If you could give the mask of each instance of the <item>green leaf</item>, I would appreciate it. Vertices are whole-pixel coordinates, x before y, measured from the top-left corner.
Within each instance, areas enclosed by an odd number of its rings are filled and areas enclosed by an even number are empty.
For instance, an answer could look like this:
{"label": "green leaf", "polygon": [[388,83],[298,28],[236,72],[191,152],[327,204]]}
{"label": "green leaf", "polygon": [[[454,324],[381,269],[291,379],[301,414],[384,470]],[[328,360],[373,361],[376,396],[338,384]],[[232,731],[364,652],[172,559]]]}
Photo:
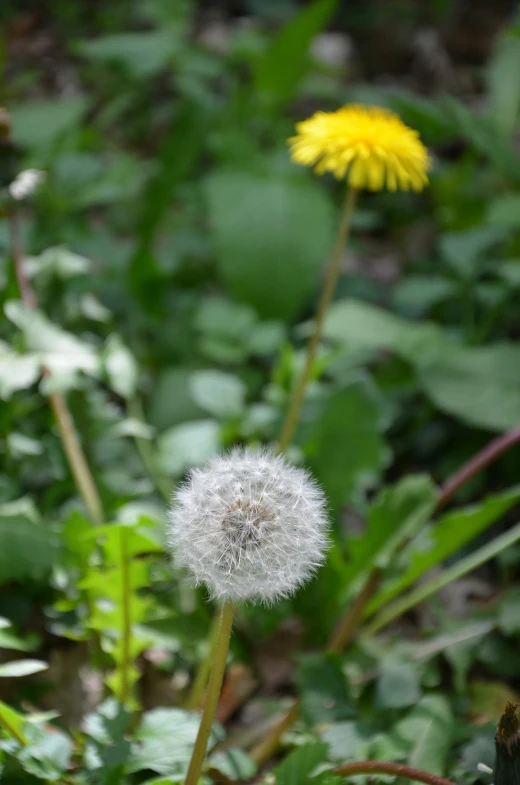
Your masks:
{"label": "green leaf", "polygon": [[25,771],[48,782],[59,782],[68,768],[72,753],[72,743],[69,737],[57,728],[53,728],[52,732],[46,732],[39,728],[31,727],[30,734],[30,743],[22,749],[17,757]]}
{"label": "green leaf", "polygon": [[326,760],[328,745],[324,742],[310,742],[299,747],[290,752],[280,765],[274,769],[274,773],[276,780],[276,785],[305,785],[311,781],[310,776],[316,767],[321,763]]}
{"label": "green leaf", "polygon": [[254,88],[254,95],[266,98],[279,103],[286,103],[291,100],[309,65],[308,53],[311,42],[317,33],[326,26],[336,7],[336,0],[316,0],[306,7],[276,35],[267,50],[256,62],[253,70]]}
{"label": "green leaf", "polygon": [[355,721],[345,721],[336,723],[326,726],[320,734],[321,738],[327,743],[329,751],[329,756],[333,761],[342,762],[348,761],[349,758],[362,759],[366,757],[369,751],[370,744],[372,737],[362,725]]}
{"label": "green leaf", "polygon": [[223,419],[237,417],[243,413],[246,388],[244,382],[236,376],[217,370],[202,370],[191,374],[190,385],[194,401],[200,408],[215,416]]}
{"label": "green leaf", "polygon": [[28,659],[24,659],[0,664],[0,677],[9,678],[26,676],[43,671],[48,669],[48,664],[40,660]]}
{"label": "green leaf", "polygon": [[0,510],[0,581],[4,583],[11,580],[24,581],[24,580],[43,581],[48,577],[56,558],[58,547],[58,541],[55,533],[49,526],[31,520],[25,515],[10,511],[7,505],[1,505]]}
{"label": "green leaf", "polygon": [[520,615],[519,611],[520,605],[520,588],[515,587],[508,590],[504,596],[500,599],[498,618],[498,625],[501,631],[507,635],[515,635],[520,632]]}
{"label": "green leaf", "polygon": [[420,682],[420,677],[415,663],[398,661],[389,656],[381,661],[381,672],[376,684],[376,698],[379,705],[386,709],[393,709],[405,707],[417,703],[421,695]]}
{"label": "green leaf", "polygon": [[302,711],[308,721],[315,724],[338,721],[351,718],[356,715],[345,675],[342,670],[340,658],[333,654],[325,655],[305,655],[300,657],[297,675],[297,680],[302,700]]}
{"label": "green leaf", "polygon": [[111,388],[118,394],[126,399],[131,398],[136,391],[138,376],[138,368],[136,360],[130,351],[123,343],[120,337],[113,333],[107,339],[105,346],[104,359],[104,364]]}
{"label": "green leaf", "polygon": [[473,426],[499,432],[516,427],[520,419],[520,347],[510,344],[498,344],[479,348],[447,350],[443,358],[439,357],[436,361],[419,368],[419,381],[425,392],[439,409]]}
{"label": "green leaf", "polygon": [[326,261],[332,245],[333,227],[333,211],[326,193],[315,183],[307,178],[231,171],[222,171],[207,178],[205,186],[211,227],[213,232],[219,273],[231,296],[253,306],[262,317],[290,319],[302,309],[317,286],[320,270]]}
{"label": "green leaf", "polygon": [[178,365],[177,367],[165,367],[159,374],[152,390],[147,411],[147,420],[159,430],[164,430],[172,426],[206,417],[205,412],[194,403],[191,387],[192,370]]}
{"label": "green leaf", "polygon": [[180,42],[176,39],[173,29],[113,34],[79,42],[76,46],[78,53],[89,60],[109,63],[114,62],[121,63],[134,76],[138,78],[150,78],[167,66],[173,56],[179,49]]}
{"label": "green leaf", "polygon": [[2,701],[0,701],[0,727],[4,729],[10,736],[22,744],[27,744],[27,739],[24,733],[25,717],[17,712]]}
{"label": "green leaf", "polygon": [[432,480],[427,475],[412,475],[403,478],[394,486],[381,490],[369,509],[366,530],[362,536],[349,542],[349,560],[343,578],[350,593],[354,584],[376,566],[385,569],[403,545],[421,529],[433,513],[438,497],[438,492]]}
{"label": "green leaf", "polygon": [[497,45],[487,68],[487,81],[489,108],[489,116],[491,120],[502,134],[509,135],[514,131],[520,110],[520,87],[517,75],[520,71],[520,36],[505,28],[497,38]]}
{"label": "green leaf", "polygon": [[17,391],[31,387],[38,379],[40,375],[40,360],[38,356],[34,354],[19,354],[11,350],[9,346],[3,342],[0,342],[0,397],[6,401]]}
{"label": "green leaf", "polygon": [[346,389],[332,393],[329,398],[319,402],[319,410],[314,412],[312,423],[304,430],[303,441],[309,462],[317,478],[323,486],[332,504],[339,506],[349,501],[358,492],[375,483],[388,460],[389,452],[382,434],[382,407],[376,390],[367,379],[351,383]]}
{"label": "green leaf", "polygon": [[253,759],[242,750],[237,748],[228,748],[211,755],[208,760],[209,767],[232,780],[237,780],[242,781],[251,779],[257,771],[257,767]]}
{"label": "green leaf", "polygon": [[518,229],[520,226],[520,194],[515,193],[511,193],[504,196],[494,198],[489,204],[486,219],[489,224],[504,227],[511,229]]}
{"label": "green leaf", "polygon": [[372,613],[378,609],[417,580],[428,571],[442,562],[462,548],[515,505],[520,499],[520,485],[499,494],[487,497],[482,503],[446,513],[434,524],[424,528],[409,544],[401,554],[396,565],[397,577],[390,578],[367,606],[367,612]]}
{"label": "green leaf", "polygon": [[162,471],[176,475],[182,474],[188,467],[202,465],[206,460],[219,451],[221,444],[219,424],[213,420],[203,420],[194,422],[183,423],[168,430],[161,434],[158,440],[158,460]]}
{"label": "green leaf", "polygon": [[91,345],[49,321],[42,313],[28,308],[18,301],[9,301],[5,306],[5,312],[8,318],[22,330],[27,346],[30,351],[38,353],[41,363],[51,371],[51,378],[44,383],[47,390],[64,390],[76,384],[77,373],[81,371],[97,378],[100,372],[100,362],[96,351]]}
{"label": "green leaf", "polygon": [[480,273],[479,260],[483,254],[488,251],[504,237],[504,229],[496,226],[482,226],[477,228],[442,234],[440,241],[441,253],[447,261],[461,276],[471,279]]}
{"label": "green leaf", "polygon": [[[132,757],[128,764],[128,772],[150,770],[161,775],[167,775],[176,782],[182,780],[186,775],[200,720],[197,714],[178,709],[159,708],[145,713],[135,735],[135,743],[132,749]],[[212,747],[220,739],[222,734],[214,726],[208,747]]]}
{"label": "green leaf", "polygon": [[412,745],[407,764],[440,776],[445,772],[448,756],[451,748],[454,729],[453,716],[448,701],[441,695],[428,695],[421,699],[418,703],[406,717],[398,723],[395,729],[397,735],[409,741]]}
{"label": "green leaf", "polygon": [[36,148],[50,145],[57,141],[62,134],[78,125],[87,108],[86,100],[83,96],[66,100],[39,100],[27,101],[17,106],[10,108],[13,138],[16,144],[26,147],[32,147]]}

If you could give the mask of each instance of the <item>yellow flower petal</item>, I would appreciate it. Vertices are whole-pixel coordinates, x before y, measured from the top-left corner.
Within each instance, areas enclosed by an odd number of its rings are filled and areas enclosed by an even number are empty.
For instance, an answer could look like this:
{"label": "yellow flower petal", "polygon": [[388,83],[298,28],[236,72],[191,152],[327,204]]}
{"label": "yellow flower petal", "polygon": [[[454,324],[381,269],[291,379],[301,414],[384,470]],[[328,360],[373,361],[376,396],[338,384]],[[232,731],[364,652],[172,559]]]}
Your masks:
{"label": "yellow flower petal", "polygon": [[347,176],[352,187],[380,191],[386,186],[391,192],[399,189],[421,191],[428,182],[427,172],[431,164],[427,149],[420,140],[418,133],[404,124],[396,114],[380,108],[349,105],[331,113],[319,112],[296,125],[297,135],[289,139],[292,160],[301,165],[314,166],[317,174],[332,173],[340,180]]}

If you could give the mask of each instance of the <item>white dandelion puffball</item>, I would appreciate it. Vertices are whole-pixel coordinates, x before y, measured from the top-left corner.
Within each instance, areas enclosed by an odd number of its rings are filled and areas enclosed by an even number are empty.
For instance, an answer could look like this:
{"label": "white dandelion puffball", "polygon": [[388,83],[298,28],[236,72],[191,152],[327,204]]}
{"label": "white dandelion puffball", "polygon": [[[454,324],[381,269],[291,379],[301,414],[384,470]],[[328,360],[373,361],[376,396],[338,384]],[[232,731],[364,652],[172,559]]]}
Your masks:
{"label": "white dandelion puffball", "polygon": [[268,603],[289,595],[309,579],[323,561],[327,542],[328,519],[324,494],[306,471],[288,464],[284,458],[267,450],[236,448],[224,455],[213,457],[203,469],[192,469],[188,482],[175,492],[169,515],[169,543],[173,551],[175,565],[189,569],[197,584],[206,583],[212,596],[223,601],[253,600]]}

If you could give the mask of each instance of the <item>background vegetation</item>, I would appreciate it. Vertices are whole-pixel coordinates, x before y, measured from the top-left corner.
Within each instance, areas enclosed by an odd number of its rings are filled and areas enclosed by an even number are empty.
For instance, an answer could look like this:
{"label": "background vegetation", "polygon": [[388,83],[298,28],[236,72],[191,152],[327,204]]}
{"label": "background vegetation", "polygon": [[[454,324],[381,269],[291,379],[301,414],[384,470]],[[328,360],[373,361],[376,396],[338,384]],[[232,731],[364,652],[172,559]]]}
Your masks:
{"label": "background vegetation", "polygon": [[[495,436],[520,426],[520,362],[518,300],[520,288],[520,15],[514,4],[441,0],[350,3],[259,0],[206,4],[193,1],[3,3],[1,8],[4,104],[12,120],[11,139],[2,142],[3,217],[0,226],[0,450],[0,705],[2,782],[102,784],[182,782],[197,726],[197,715],[185,708],[195,673],[207,650],[213,608],[182,576],[174,575],[162,548],[167,498],[188,467],[235,443],[275,443],[298,369],[345,186],[291,165],[285,144],[299,118],[352,101],[386,105],[419,131],[435,159],[430,188],[422,194],[363,194],[311,388],[290,457],[309,466],[328,493],[334,521],[334,545],[319,576],[295,597],[269,609],[243,607],[238,615],[209,774],[220,783],[255,775],[254,750],[297,695],[303,703],[299,720],[282,739],[290,757],[271,760],[279,783],[336,782],[329,764],[364,758],[406,761],[463,783],[490,782],[475,766],[493,762],[493,726],[520,686],[520,539],[515,508],[520,498],[518,445],[476,476],[441,511],[438,486]],[[77,491],[54,414],[64,395],[91,467],[102,504]],[[363,611],[364,623],[344,654],[321,654],[337,624],[376,566],[384,575]],[[6,186],[27,166],[48,173],[35,198],[13,210]],[[37,299],[36,310],[23,302],[14,262],[21,259]],[[13,221],[18,226],[23,252],[13,242]]]}

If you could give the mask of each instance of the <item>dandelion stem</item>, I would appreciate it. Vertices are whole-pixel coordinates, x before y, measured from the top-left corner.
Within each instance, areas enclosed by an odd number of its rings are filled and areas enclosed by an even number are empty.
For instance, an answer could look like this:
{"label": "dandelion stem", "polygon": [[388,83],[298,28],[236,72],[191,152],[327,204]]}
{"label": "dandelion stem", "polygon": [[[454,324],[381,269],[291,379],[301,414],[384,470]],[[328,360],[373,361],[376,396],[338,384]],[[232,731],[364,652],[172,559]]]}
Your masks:
{"label": "dandelion stem", "polygon": [[201,702],[202,697],[207,684],[216,645],[220,630],[220,614],[216,611],[212,618],[206,654],[199,664],[189,695],[185,703],[185,708],[189,710],[194,710],[198,708]]}
{"label": "dandelion stem", "polygon": [[197,785],[205,756],[208,742],[217,707],[224,675],[234,612],[232,603],[228,601],[222,607],[220,614],[220,620],[219,633],[215,649],[207,693],[201,720],[186,778],[185,785]]}
{"label": "dandelion stem", "polygon": [[361,761],[359,762],[353,762],[341,765],[334,769],[334,773],[344,776],[351,776],[359,774],[388,774],[424,783],[427,785],[455,785],[451,781],[441,777],[419,769],[398,763],[379,761]]}
{"label": "dandelion stem", "polygon": [[307,346],[304,368],[293,392],[283,426],[279,442],[279,451],[283,453],[290,446],[297,424],[304,398],[306,389],[312,375],[313,367],[322,334],[325,317],[333,296],[339,273],[342,255],[350,233],[352,216],[357,196],[357,191],[349,187],[344,205],[332,255],[327,271],[315,319],[313,332]]}
{"label": "dandelion stem", "polygon": [[[65,399],[60,393],[53,392],[49,394],[49,402],[55,418],[64,450],[76,485],[82,497],[92,522],[98,524],[103,523],[104,515],[101,500],[75,427],[73,419]],[[19,288],[22,301],[27,308],[34,309],[38,306],[35,294],[25,270],[23,246],[21,240],[18,216],[13,206],[8,216],[11,252],[14,260],[15,273]],[[50,376],[50,371],[44,368],[44,376]]]}

